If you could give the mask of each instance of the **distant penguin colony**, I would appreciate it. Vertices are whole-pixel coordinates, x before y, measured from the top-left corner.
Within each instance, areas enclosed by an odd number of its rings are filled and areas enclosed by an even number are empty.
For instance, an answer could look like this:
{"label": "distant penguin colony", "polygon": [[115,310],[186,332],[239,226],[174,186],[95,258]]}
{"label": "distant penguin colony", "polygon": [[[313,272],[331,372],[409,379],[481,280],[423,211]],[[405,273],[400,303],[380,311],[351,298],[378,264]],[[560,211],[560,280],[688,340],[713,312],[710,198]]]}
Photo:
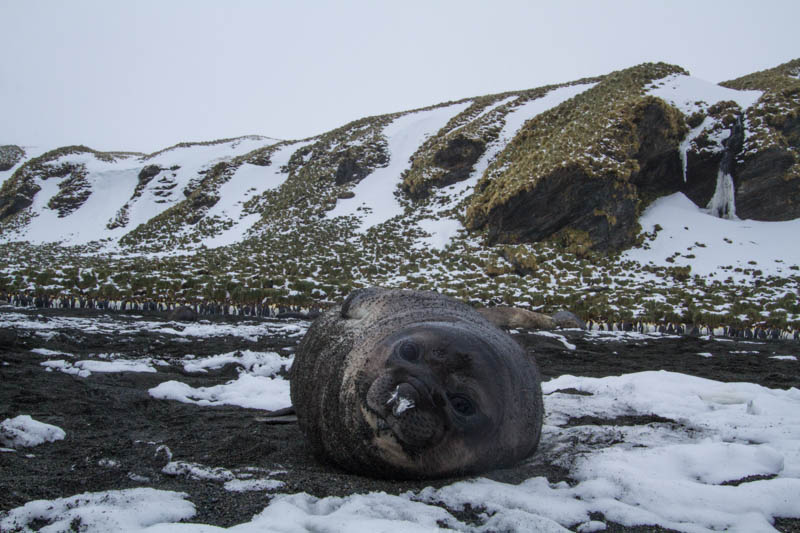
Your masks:
{"label": "distant penguin colony", "polygon": [[662,322],[656,323],[640,321],[631,321],[616,323],[590,320],[586,322],[588,331],[607,331],[636,332],[644,334],[657,333],[668,335],[712,336],[719,337],[738,338],[748,340],[756,339],[761,340],[800,340],[800,329],[789,328],[785,329],[778,328],[763,324],[752,326],[722,326],[712,327],[702,324],[688,324],[668,322]]}
{"label": "distant penguin colony", "polygon": [[[187,312],[197,317],[227,316],[286,319],[315,319],[324,310],[323,306],[304,307],[293,305],[277,305],[266,300],[244,304],[231,301],[203,300],[194,301],[145,298],[128,298],[116,299],[60,294],[52,295],[23,292],[8,293],[0,291],[0,300],[16,307],[59,309],[91,309],[124,312],[158,312],[166,314],[171,320],[173,316],[184,316],[176,320],[189,320]],[[639,320],[615,321],[600,318],[586,320],[584,329],[591,331],[601,331],[649,334],[656,333],[667,335],[713,336],[749,340],[791,340],[800,341],[800,328],[789,326],[786,330],[763,323],[746,326],[718,326],[673,322],[648,322]],[[575,327],[557,321],[553,327]],[[184,309],[184,314],[175,314],[179,309]],[[573,315],[574,319],[584,323]]]}
{"label": "distant penguin colony", "polygon": [[16,307],[44,309],[87,309],[127,312],[158,312],[172,315],[180,309],[190,311],[198,317],[207,316],[227,316],[277,318],[314,318],[319,315],[320,309],[313,307],[307,307],[271,304],[265,300],[256,303],[244,304],[227,301],[169,301],[161,299],[141,298],[133,298],[113,299],[101,297],[90,297],[58,294],[54,295],[30,294],[21,292],[19,293],[0,293],[0,299]]}

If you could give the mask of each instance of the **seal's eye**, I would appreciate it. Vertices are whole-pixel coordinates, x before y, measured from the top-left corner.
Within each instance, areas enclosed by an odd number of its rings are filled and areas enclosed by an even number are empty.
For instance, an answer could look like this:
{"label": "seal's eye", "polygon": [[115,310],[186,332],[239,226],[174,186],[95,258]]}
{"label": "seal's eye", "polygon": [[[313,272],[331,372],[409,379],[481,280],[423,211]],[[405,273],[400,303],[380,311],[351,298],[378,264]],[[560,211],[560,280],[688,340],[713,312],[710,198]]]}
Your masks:
{"label": "seal's eye", "polygon": [[399,347],[398,352],[401,358],[411,362],[415,362],[420,358],[419,349],[416,344],[409,342],[405,342]]}
{"label": "seal's eye", "polygon": [[467,416],[475,414],[476,410],[474,405],[468,397],[462,394],[455,394],[447,396],[451,405],[456,412],[462,415]]}

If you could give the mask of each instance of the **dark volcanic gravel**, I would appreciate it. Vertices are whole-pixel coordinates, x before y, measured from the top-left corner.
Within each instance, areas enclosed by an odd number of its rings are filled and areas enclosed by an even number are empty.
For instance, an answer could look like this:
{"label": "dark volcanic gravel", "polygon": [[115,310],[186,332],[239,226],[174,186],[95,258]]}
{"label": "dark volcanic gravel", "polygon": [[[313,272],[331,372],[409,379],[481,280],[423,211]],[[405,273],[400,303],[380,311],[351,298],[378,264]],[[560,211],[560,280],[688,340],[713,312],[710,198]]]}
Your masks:
{"label": "dark volcanic gravel", "polygon": [[[225,383],[238,375],[233,365],[201,374],[185,372],[179,360],[189,353],[199,357],[246,349],[290,354],[301,337],[262,337],[255,341],[236,336],[195,339],[148,331],[100,333],[76,329],[60,329],[49,340],[30,329],[8,327],[0,330],[0,421],[24,414],[66,430],[66,439],[13,453],[0,453],[0,511],[12,509],[32,500],[65,497],[84,492],[144,486],[187,493],[199,512],[191,521],[228,527],[248,520],[269,503],[269,492],[226,492],[220,482],[163,474],[162,469],[170,459],[232,469],[254,467],[286,473],[273,475],[285,483],[280,493],[306,492],[320,497],[382,490],[393,494],[452,483],[453,479],[414,481],[379,480],[348,474],[309,455],[296,424],[271,424],[263,421],[264,411],[235,407],[208,407],[150,398],[147,390],[171,379],[197,387]],[[800,345],[792,341],[742,343],[684,337],[622,342],[593,342],[581,331],[561,331],[578,349],[569,352],[559,340],[525,332],[513,336],[537,358],[545,379],[565,374],[596,377],[662,369],[728,382],[747,381],[774,388],[800,387],[797,362],[768,359],[772,355],[799,355]],[[41,362],[59,357],[32,354],[34,348],[60,350],[85,360],[93,354],[114,352],[127,358],[156,357],[172,364],[157,367],[157,373],[94,373],[87,378],[44,369]],[[516,484],[533,476],[546,476],[551,482],[570,481],[565,470],[533,460],[521,466],[487,473],[485,477]],[[0,321],[5,313],[26,313],[32,319],[47,320],[57,316],[104,316],[98,311],[25,311],[0,307]],[[574,423],[637,424],[649,421],[620,419],[596,421],[579,420]],[[666,531],[658,528],[626,528],[610,523],[608,531]],[[780,531],[798,531],[798,520],[779,520]],[[263,324],[261,320],[217,318],[216,322]],[[131,323],[144,318],[113,315],[122,322]],[[455,514],[460,520],[471,521],[470,511]],[[759,352],[745,356],[729,352],[738,350]],[[160,316],[150,316],[147,321],[164,321]],[[709,351],[714,357],[698,356]]]}

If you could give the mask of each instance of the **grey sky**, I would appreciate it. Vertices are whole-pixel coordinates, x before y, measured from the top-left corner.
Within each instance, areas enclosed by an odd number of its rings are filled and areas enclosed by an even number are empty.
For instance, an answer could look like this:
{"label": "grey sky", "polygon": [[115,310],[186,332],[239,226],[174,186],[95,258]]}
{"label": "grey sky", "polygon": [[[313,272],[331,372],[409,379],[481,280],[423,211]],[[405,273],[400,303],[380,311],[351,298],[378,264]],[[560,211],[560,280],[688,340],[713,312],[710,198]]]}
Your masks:
{"label": "grey sky", "polygon": [[0,0],[0,47],[4,52],[0,67],[0,144],[42,145],[84,144],[100,150],[153,151],[180,142],[256,134],[292,139],[318,134],[363,116],[403,110],[471,96],[540,86],[605,73],[647,61],[665,61],[683,66],[697,77],[716,82],[774,66],[800,55],[797,25],[800,15],[799,1],[556,1],[550,2],[494,1],[235,1],[170,0],[84,1]]}

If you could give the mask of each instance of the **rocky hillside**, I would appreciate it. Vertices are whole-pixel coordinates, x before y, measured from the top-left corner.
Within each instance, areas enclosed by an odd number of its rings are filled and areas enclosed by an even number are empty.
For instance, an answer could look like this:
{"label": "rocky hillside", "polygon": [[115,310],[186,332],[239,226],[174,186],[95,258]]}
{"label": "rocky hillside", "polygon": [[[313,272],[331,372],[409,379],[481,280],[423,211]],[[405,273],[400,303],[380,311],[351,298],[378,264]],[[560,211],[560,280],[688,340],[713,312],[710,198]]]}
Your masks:
{"label": "rocky hillside", "polygon": [[[794,220],[799,218],[800,60],[716,86],[692,77],[679,66],[648,63],[599,77],[533,89],[472,98],[411,111],[361,119],[314,138],[291,142],[255,136],[201,143],[183,143],[153,154],[103,153],[79,145],[49,150],[12,146],[0,146],[0,240],[4,253],[0,289],[87,292],[133,297],[335,300],[355,286],[374,283],[442,290],[480,303],[503,300],[538,308],[568,305],[588,315],[699,313],[742,316],[763,303],[763,294],[743,297],[740,307],[708,297],[725,293],[723,273],[731,272],[735,279],[771,278],[797,285],[796,259],[778,250],[768,258],[724,255],[726,264],[700,265],[697,254],[673,247],[665,257],[646,257],[648,250],[660,249],[659,222],[646,227],[642,221],[666,216],[679,202],[653,202],[677,194],[690,200],[708,228],[723,220],[727,241],[737,240],[739,218],[774,222],[763,235],[794,231]],[[719,287],[685,297],[705,266],[720,276]],[[634,293],[644,287],[663,290],[648,308]],[[782,304],[772,311],[790,322],[796,312]],[[695,240],[686,246],[716,250],[714,245]],[[635,263],[625,264],[626,256],[639,250]],[[702,283],[716,284],[709,273]]]}

